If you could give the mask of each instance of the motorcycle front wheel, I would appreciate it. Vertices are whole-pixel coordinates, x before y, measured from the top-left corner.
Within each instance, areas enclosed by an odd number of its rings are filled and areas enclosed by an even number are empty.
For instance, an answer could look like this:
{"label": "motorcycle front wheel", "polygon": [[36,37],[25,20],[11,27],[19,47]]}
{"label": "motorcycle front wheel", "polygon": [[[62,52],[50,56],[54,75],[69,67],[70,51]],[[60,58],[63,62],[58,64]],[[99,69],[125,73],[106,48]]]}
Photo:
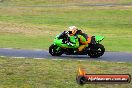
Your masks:
{"label": "motorcycle front wheel", "polygon": [[49,53],[53,56],[60,56],[64,53],[63,49],[62,49],[56,45],[52,44],[49,48]]}

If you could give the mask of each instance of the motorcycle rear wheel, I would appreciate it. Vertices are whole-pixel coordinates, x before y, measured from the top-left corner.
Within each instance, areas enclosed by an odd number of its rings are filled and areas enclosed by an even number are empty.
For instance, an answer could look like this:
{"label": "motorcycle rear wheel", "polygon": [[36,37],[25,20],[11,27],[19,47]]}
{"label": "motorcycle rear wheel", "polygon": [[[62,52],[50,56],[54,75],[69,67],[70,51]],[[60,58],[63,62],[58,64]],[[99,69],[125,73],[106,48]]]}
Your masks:
{"label": "motorcycle rear wheel", "polygon": [[97,58],[103,55],[105,51],[105,49],[103,45],[101,44],[95,44],[93,45],[89,45],[90,51],[89,50],[88,54],[90,57],[91,58]]}

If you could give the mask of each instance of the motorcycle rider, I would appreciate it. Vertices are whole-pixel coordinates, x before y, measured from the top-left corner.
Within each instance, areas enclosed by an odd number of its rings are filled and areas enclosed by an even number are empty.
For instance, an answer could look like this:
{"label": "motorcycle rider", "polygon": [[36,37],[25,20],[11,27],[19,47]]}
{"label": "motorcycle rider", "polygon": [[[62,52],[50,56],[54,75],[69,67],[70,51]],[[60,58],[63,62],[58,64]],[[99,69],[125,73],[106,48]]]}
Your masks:
{"label": "motorcycle rider", "polygon": [[70,36],[74,36],[73,35],[78,38],[80,45],[77,50],[78,53],[82,52],[82,51],[87,45],[87,44],[91,42],[91,37],[88,35],[84,33],[80,30],[77,30],[79,29],[75,26],[70,26],[68,30]]}
{"label": "motorcycle rider", "polygon": [[[64,31],[57,37],[60,39],[64,39],[62,41],[63,43],[68,45],[69,46],[73,48],[78,48],[79,46],[79,44],[77,36],[75,36],[76,31],[77,31],[75,27],[76,26],[70,26],[68,29],[68,31]],[[67,47],[63,47],[61,48],[65,48]],[[71,37],[72,37],[72,38],[71,39]]]}
{"label": "motorcycle rider", "polygon": [[[77,34],[76,36],[77,30],[78,29],[74,26],[70,26],[68,29],[67,33],[68,35],[68,37],[73,36],[75,37],[75,41],[78,41]],[[72,40],[71,42],[70,40],[67,44],[71,46],[73,46]],[[78,46],[79,48],[79,45]]]}

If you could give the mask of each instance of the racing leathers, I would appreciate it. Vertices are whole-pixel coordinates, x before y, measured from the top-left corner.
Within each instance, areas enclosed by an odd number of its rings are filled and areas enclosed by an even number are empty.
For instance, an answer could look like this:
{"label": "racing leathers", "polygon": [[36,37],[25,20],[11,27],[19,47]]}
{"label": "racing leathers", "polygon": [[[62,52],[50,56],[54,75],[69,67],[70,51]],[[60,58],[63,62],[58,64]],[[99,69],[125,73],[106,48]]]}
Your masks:
{"label": "racing leathers", "polygon": [[[87,44],[91,42],[91,37],[84,33],[83,34],[81,30],[78,30],[75,35],[69,36],[68,35],[66,31],[65,31],[61,34],[60,34],[59,38],[63,38],[64,40],[63,40],[66,44],[67,42],[68,48],[70,46],[72,48],[77,48],[77,52],[81,52],[87,45]],[[65,40],[65,39],[66,39],[67,40]],[[65,48],[66,48],[66,47],[65,46]]]}
{"label": "racing leathers", "polygon": [[84,33],[83,34],[81,30],[78,30],[76,34],[78,38],[80,45],[77,51],[80,52],[87,46],[87,44],[91,42],[91,36],[88,35]]}

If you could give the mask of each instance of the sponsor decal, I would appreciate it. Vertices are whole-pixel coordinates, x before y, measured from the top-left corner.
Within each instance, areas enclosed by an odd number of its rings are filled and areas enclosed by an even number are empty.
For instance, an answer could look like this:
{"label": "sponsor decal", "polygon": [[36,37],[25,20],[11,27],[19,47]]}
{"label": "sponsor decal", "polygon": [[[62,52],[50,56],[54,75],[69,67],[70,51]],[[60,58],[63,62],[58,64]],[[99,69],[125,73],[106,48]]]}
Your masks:
{"label": "sponsor decal", "polygon": [[106,83],[110,84],[111,83],[115,84],[124,83],[130,83],[131,81],[131,76],[128,74],[86,74],[86,71],[84,69],[80,69],[79,67],[79,72],[76,78],[77,83],[81,85],[86,84],[91,84],[95,83],[98,84],[102,83]]}

